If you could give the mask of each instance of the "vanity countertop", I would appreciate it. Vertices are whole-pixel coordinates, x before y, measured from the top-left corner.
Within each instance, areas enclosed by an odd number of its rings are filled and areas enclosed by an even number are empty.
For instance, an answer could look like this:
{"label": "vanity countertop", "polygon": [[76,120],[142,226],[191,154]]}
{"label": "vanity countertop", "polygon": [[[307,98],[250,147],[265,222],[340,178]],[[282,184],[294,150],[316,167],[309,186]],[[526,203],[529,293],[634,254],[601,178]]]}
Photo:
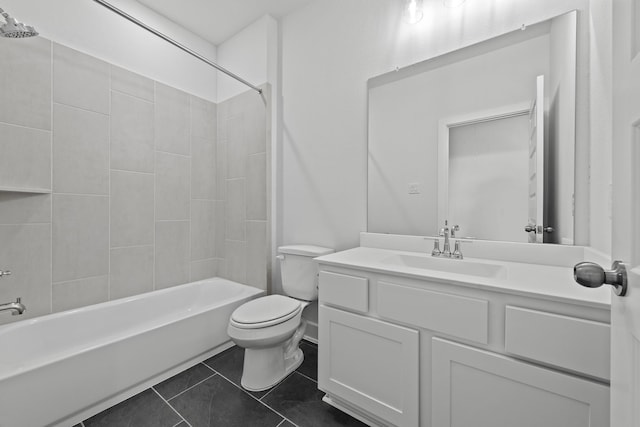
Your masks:
{"label": "vanity countertop", "polygon": [[385,261],[393,257],[402,256],[431,258],[430,254],[414,252],[366,247],[358,247],[315,258],[320,264],[346,268],[357,268],[378,273],[396,275],[410,278],[435,281],[490,290],[595,307],[602,309],[609,309],[611,299],[609,286],[593,289],[583,288],[574,281],[572,268],[568,267],[497,260],[490,260],[475,258],[466,258],[462,260],[437,258],[450,263],[465,263],[486,264],[503,266],[505,271],[498,277],[486,277],[476,276],[389,263]]}

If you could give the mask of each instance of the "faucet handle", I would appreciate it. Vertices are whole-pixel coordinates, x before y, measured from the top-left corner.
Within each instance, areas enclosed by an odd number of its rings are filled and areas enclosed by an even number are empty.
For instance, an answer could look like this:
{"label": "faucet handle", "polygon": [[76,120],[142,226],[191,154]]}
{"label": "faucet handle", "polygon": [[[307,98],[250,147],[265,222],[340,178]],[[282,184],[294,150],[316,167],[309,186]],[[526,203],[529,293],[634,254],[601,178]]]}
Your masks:
{"label": "faucet handle", "polygon": [[455,237],[455,233],[460,230],[460,226],[458,225],[453,225],[450,230],[450,233],[451,237]]}
{"label": "faucet handle", "polygon": [[461,240],[456,240],[455,243],[454,250],[452,254],[452,258],[459,259],[463,259],[463,257],[460,247]]}
{"label": "faucet handle", "polygon": [[442,252],[441,251],[439,247],[439,240],[437,239],[434,240],[434,246],[431,255],[434,256],[440,256]]}
{"label": "faucet handle", "polygon": [[7,270],[0,270],[0,278],[4,276],[8,276],[11,275],[11,271]]}

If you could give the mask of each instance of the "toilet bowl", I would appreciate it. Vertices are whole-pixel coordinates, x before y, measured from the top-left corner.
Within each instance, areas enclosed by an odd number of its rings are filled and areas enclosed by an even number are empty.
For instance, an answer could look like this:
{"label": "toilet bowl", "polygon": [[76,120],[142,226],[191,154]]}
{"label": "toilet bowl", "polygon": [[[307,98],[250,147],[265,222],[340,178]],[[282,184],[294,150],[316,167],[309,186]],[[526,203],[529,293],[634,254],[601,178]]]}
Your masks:
{"label": "toilet bowl", "polygon": [[331,249],[307,245],[292,245],[278,248],[282,270],[283,290],[287,295],[270,295],[250,301],[237,308],[232,314],[228,326],[228,336],[239,346],[245,349],[243,370],[241,385],[246,389],[252,391],[261,391],[271,388],[300,366],[304,357],[299,345],[306,328],[306,322],[302,317],[303,309],[317,298],[317,267],[312,258],[334,252]]}

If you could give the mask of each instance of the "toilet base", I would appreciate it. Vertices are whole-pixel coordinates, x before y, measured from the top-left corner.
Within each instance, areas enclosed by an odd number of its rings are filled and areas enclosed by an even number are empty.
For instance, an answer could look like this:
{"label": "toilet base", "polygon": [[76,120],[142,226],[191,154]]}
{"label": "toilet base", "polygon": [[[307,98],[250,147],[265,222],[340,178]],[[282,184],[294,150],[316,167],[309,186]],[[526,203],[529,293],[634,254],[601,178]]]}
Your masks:
{"label": "toilet base", "polygon": [[284,343],[276,347],[262,348],[245,348],[243,371],[241,382],[242,387],[250,391],[263,391],[271,388],[280,382],[301,365],[304,359],[304,354],[298,345],[303,335],[306,328],[306,323],[304,319],[292,337]]}

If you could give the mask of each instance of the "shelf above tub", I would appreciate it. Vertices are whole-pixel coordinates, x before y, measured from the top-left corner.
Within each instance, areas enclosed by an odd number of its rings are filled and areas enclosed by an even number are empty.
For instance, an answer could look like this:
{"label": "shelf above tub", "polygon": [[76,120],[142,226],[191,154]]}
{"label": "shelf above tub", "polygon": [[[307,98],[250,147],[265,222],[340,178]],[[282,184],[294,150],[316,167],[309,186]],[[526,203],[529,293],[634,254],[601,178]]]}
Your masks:
{"label": "shelf above tub", "polygon": [[48,194],[52,193],[52,189],[36,188],[16,187],[4,186],[0,186],[0,192],[10,192],[21,193],[44,194]]}

